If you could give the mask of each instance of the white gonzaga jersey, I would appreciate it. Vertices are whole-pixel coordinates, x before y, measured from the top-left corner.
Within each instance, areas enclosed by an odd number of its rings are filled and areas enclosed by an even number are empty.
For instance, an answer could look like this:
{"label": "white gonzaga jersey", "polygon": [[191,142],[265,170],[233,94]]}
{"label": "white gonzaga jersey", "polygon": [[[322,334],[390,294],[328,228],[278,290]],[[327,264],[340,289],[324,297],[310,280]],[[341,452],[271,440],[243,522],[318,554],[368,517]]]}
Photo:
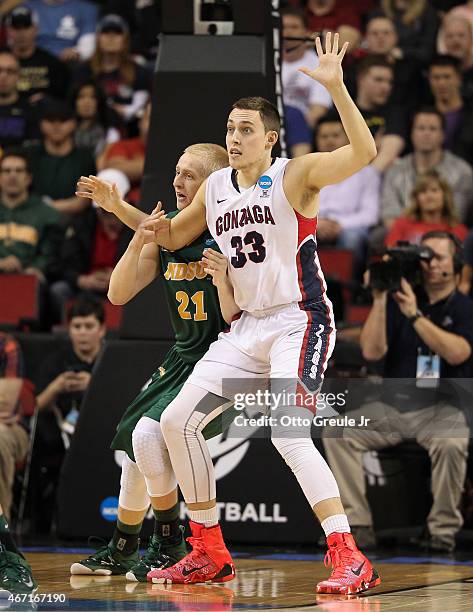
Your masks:
{"label": "white gonzaga jersey", "polygon": [[236,171],[231,168],[222,169],[211,174],[207,181],[206,194],[206,212],[208,228],[222,252],[229,259],[229,275],[234,288],[235,301],[241,309],[251,313],[295,302],[309,303],[323,301],[331,305],[326,295],[326,286],[317,255],[315,233],[317,220],[305,218],[292,208],[285,195],[283,185],[285,166],[290,160],[277,157],[265,174],[260,177],[254,186],[241,192],[236,179]]}

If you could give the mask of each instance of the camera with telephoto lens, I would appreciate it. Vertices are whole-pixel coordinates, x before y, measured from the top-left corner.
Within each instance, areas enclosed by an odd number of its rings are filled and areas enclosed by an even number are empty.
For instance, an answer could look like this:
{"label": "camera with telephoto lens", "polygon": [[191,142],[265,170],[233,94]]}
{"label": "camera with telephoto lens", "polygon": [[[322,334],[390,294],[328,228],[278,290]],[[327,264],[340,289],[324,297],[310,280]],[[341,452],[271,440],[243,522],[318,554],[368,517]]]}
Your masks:
{"label": "camera with telephoto lens", "polygon": [[429,246],[412,244],[404,241],[398,241],[396,246],[386,249],[385,254],[382,260],[371,264],[369,268],[370,278],[370,288],[380,291],[385,291],[394,292],[400,290],[401,286],[401,278],[405,278],[413,288],[422,284],[422,278],[421,261],[428,263],[434,258],[434,252]]}

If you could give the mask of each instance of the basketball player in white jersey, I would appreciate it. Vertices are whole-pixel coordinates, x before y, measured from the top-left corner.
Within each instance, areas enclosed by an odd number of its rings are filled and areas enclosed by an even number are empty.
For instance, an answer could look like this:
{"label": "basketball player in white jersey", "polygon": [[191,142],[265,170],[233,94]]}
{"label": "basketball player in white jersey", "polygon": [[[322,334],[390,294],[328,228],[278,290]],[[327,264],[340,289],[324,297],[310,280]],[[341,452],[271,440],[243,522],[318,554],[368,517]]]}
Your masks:
{"label": "basketball player in white jersey", "polygon": [[[222,252],[229,260],[229,275],[241,316],[233,322],[229,333],[222,333],[196,367],[179,394],[163,414],[161,425],[174,470],[189,509],[193,551],[171,568],[149,572],[148,579],[159,583],[224,582],[235,577],[234,565],[223,541],[217,518],[215,478],[211,458],[202,436],[203,427],[228,406],[234,392],[225,381],[271,377],[271,392],[301,389],[317,394],[335,341],[333,314],[317,255],[315,235],[320,189],[329,184],[344,180],[372,161],[376,154],[375,144],[366,124],[344,86],[341,64],[347,45],[338,53],[338,34],[327,34],[325,54],[318,38],[316,44],[320,64],[314,71],[306,68],[300,70],[327,88],[338,110],[350,143],[334,152],[309,154],[292,160],[271,158],[271,151],[278,139],[279,117],[276,108],[263,98],[244,98],[235,103],[228,119],[226,143],[231,167],[213,173],[199,189],[192,203],[173,220],[165,220],[159,212],[145,224],[155,231],[158,243],[171,251],[180,248],[202,233],[207,225]],[[311,441],[310,426],[281,427],[281,417],[312,416],[311,409],[288,404],[278,408],[276,426],[272,428],[272,442],[292,470],[327,536],[328,552],[333,568],[330,578],[316,585],[319,593],[356,593],[377,585],[381,581],[368,559],[358,550],[352,536],[333,474]],[[246,381],[240,380],[239,387],[244,390]],[[211,269],[212,261],[207,257],[207,267]]]}

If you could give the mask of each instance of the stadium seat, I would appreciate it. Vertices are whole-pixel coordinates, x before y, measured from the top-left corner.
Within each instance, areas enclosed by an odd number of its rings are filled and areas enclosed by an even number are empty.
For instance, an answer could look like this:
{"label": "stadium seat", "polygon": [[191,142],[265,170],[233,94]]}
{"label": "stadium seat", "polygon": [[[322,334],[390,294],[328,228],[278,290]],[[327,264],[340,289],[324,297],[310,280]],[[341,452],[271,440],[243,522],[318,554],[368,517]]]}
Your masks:
{"label": "stadium seat", "polygon": [[123,307],[119,305],[115,305],[108,301],[109,300],[104,300],[103,304],[105,312],[105,321],[107,329],[112,330],[116,330],[120,327],[122,318],[123,311]]}
{"label": "stadium seat", "polygon": [[366,320],[371,309],[371,305],[365,305],[349,304],[346,308],[346,323],[351,324],[363,324]]}
{"label": "stadium seat", "polygon": [[5,325],[17,327],[23,322],[32,321],[30,322],[39,321],[39,281],[36,276],[29,274],[4,274],[0,276],[0,325]]}
{"label": "stadium seat", "polygon": [[352,281],[353,260],[353,252],[345,249],[327,248],[320,248],[318,252],[319,259],[325,276],[344,283],[348,283]]}

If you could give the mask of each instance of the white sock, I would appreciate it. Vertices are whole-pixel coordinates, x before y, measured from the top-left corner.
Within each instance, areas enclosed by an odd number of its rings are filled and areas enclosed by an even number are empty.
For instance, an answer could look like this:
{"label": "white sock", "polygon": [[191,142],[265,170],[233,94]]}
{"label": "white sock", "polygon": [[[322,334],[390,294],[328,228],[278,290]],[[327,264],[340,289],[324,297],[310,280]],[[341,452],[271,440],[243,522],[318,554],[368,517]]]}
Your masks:
{"label": "white sock", "polygon": [[218,524],[218,519],[217,506],[211,507],[213,508],[202,510],[189,510],[189,516],[192,521],[203,525],[207,528],[214,526]]}
{"label": "white sock", "polygon": [[325,533],[326,537],[335,532],[342,533],[349,533],[351,532],[347,517],[345,514],[337,514],[329,517],[321,522],[321,525]]}

